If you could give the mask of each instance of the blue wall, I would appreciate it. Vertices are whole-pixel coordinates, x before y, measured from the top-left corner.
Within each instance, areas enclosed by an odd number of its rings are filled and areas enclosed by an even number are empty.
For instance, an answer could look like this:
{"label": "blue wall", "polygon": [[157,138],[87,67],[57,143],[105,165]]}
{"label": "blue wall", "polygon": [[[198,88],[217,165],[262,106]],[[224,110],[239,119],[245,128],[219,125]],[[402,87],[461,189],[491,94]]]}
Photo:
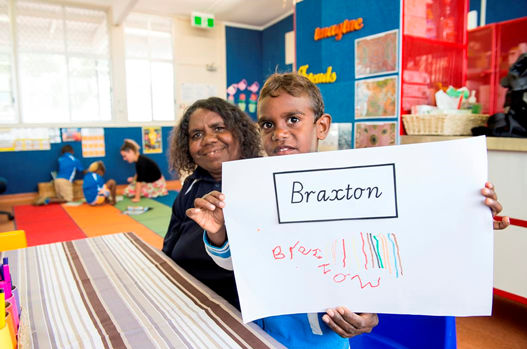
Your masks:
{"label": "blue wall", "polygon": [[290,72],[293,68],[293,64],[285,64],[285,34],[294,30],[294,16],[290,15],[282,20],[267,28],[262,33],[262,76],[264,81],[272,74],[276,72]]}
{"label": "blue wall", "polygon": [[[57,160],[61,153],[62,146],[69,143],[74,149],[75,155],[87,168],[92,161],[102,160],[106,167],[105,180],[112,178],[119,184],[125,184],[127,178],[135,174],[135,166],[122,160],[120,153],[120,148],[125,138],[134,139],[140,146],[142,142],[141,137],[142,127],[131,127],[127,128],[105,128],[106,157],[82,158],[81,142],[67,142],[51,144],[51,150],[43,151],[0,152],[0,163],[2,163],[2,170],[0,170],[0,176],[6,178],[8,182],[6,194],[29,192],[37,192],[37,182],[46,182],[51,180],[50,171],[57,171]],[[167,180],[176,178],[168,170],[167,150],[169,146],[167,139],[173,127],[162,127],[163,153],[157,154],[146,154],[158,164],[163,174]],[[77,174],[77,179],[82,179],[82,175]]]}
{"label": "blue wall", "polygon": [[[527,1],[523,0],[487,0],[486,15],[486,24],[489,24],[518,18],[527,16]],[[470,10],[474,10],[478,11],[478,26],[481,13],[481,0],[470,0]]]}
{"label": "blue wall", "polygon": [[[309,64],[308,73],[325,73],[328,66],[332,66],[332,71],[337,73],[337,80],[333,83],[322,83],[318,84],[324,99],[326,112],[331,114],[334,122],[354,122],[355,60],[355,39],[399,28],[400,13],[399,0],[378,0],[374,2],[329,0],[304,0],[296,5],[297,51],[297,69],[303,65]],[[360,30],[344,34],[339,42],[332,37],[314,41],[314,32],[316,27],[328,27],[332,25],[341,23],[347,19],[354,19],[363,17],[364,27]],[[369,119],[366,121],[396,121],[397,117],[390,119]]]}
{"label": "blue wall", "polygon": [[[227,87],[236,84],[245,79],[248,85],[252,85],[256,81],[261,87],[262,83],[262,31],[230,27],[226,26],[226,48],[227,82]],[[249,109],[249,100],[252,92],[245,90],[242,91],[238,90],[234,96],[234,103],[249,114],[254,119],[256,119],[255,103],[253,103],[253,107]],[[245,102],[240,100],[241,93],[246,97]]]}

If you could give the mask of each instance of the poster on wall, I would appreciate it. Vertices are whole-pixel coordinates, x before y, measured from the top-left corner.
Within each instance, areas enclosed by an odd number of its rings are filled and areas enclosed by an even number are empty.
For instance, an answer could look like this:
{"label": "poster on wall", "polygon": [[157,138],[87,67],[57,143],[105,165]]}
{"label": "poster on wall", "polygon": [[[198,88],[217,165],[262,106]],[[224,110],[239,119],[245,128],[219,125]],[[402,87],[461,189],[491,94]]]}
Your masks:
{"label": "poster on wall", "polygon": [[352,123],[339,123],[338,147],[339,150],[344,150],[353,148],[350,146],[352,145],[351,141]]}
{"label": "poster on wall", "polygon": [[393,73],[397,72],[397,52],[398,30],[393,30],[361,38],[355,40],[355,77],[358,78],[376,75]]}
{"label": "poster on wall", "polygon": [[332,123],[329,131],[327,137],[323,140],[319,141],[318,151],[327,151],[340,150],[351,149],[351,139],[352,123]]}
{"label": "poster on wall", "polygon": [[396,118],[397,96],[397,76],[390,76],[386,77],[360,80],[355,82],[355,119],[368,118]]}
{"label": "poster on wall", "polygon": [[362,148],[382,146],[392,145],[396,145],[396,122],[360,122],[355,124],[355,141],[354,148]]}
{"label": "poster on wall", "polygon": [[191,104],[200,99],[205,99],[213,96],[217,96],[217,90],[215,85],[202,83],[181,83],[180,87],[181,95],[181,101],[179,104],[179,110],[183,111],[188,108]]}
{"label": "poster on wall", "polygon": [[48,128],[48,134],[50,143],[61,143],[61,135],[60,128]]}
{"label": "poster on wall", "polygon": [[20,151],[43,150],[50,150],[50,143],[48,133],[48,129],[44,128],[12,128],[10,129],[3,129],[0,133],[0,151]]}
{"label": "poster on wall", "polygon": [[61,129],[62,137],[62,141],[65,142],[80,141],[82,140],[81,129],[82,128],[63,128]]}
{"label": "poster on wall", "polygon": [[105,149],[104,128],[81,128],[82,142],[82,151],[83,157],[87,158],[92,157],[105,157]]}
{"label": "poster on wall", "polygon": [[9,128],[0,128],[0,152],[4,152],[13,151],[15,150],[15,141],[13,129]]}
{"label": "poster on wall", "polygon": [[227,87],[227,100],[233,104],[237,105],[241,110],[247,113],[256,120],[256,109],[258,97],[258,92],[260,88],[260,84],[256,80],[249,85],[246,79],[243,79],[238,82],[234,83]]}
{"label": "poster on wall", "polygon": [[161,127],[143,127],[142,130],[143,147],[143,151],[145,154],[152,153],[162,153],[162,131]]}

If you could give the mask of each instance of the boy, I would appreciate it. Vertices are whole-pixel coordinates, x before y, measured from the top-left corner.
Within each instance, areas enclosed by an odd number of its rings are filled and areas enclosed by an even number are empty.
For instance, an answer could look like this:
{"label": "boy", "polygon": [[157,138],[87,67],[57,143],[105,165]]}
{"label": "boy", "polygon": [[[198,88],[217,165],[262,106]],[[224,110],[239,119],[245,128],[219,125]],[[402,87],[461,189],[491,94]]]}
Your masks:
{"label": "boy", "polygon": [[74,151],[71,145],[64,145],[61,150],[61,155],[58,160],[58,172],[54,182],[55,191],[58,199],[65,201],[73,201],[73,187],[72,183],[77,171],[84,172],[84,168],[80,161],[73,156]]}
{"label": "boy", "polygon": [[[258,103],[258,118],[264,150],[270,156],[312,152],[317,151],[318,142],[327,136],[331,122],[331,115],[324,113],[324,104],[319,89],[306,78],[294,73],[272,75],[263,86]],[[262,319],[257,322],[263,329],[287,347],[348,348],[350,344],[346,338],[371,331],[378,323],[377,314],[355,314],[345,307],[327,310],[326,314],[297,314],[277,316]],[[195,200],[195,208],[187,210],[187,215],[194,220],[206,231],[204,238],[207,251],[220,266],[232,269],[230,254],[223,217],[224,195],[215,191]],[[502,207],[497,201],[492,185],[488,183],[481,193],[486,197],[485,204],[490,207],[494,215],[501,211]],[[502,224],[495,222],[495,229],[506,228],[508,219]]]}
{"label": "boy", "polygon": [[83,183],[83,192],[87,203],[91,205],[99,205],[108,202],[113,206],[116,202],[116,183],[112,178],[105,183],[103,177],[105,173],[105,167],[102,161],[96,161],[91,164],[88,169],[88,173],[85,175]]}

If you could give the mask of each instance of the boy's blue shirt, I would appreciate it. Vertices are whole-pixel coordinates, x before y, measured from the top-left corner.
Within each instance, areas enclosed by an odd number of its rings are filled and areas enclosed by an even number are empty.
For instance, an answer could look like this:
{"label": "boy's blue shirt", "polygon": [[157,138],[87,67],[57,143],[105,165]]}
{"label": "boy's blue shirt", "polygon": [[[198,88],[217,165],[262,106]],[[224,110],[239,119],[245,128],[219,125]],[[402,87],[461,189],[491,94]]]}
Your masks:
{"label": "boy's blue shirt", "polygon": [[80,161],[76,158],[70,153],[64,153],[59,157],[58,162],[58,169],[57,178],[62,178],[68,180],[72,182],[76,174],[76,170],[84,171],[84,168]]}
{"label": "boy's blue shirt", "polygon": [[[288,348],[334,348],[338,349],[343,348],[349,348],[349,339],[341,337],[330,328],[326,324],[322,319],[323,313],[317,313],[307,314],[291,314],[268,317],[254,321],[258,325],[275,339]],[[206,251],[217,264],[225,268],[232,269],[230,249],[228,241],[221,247],[213,246],[208,239],[204,230],[204,242]]]}
{"label": "boy's blue shirt", "polygon": [[86,201],[86,202],[90,203],[94,201],[97,197],[99,190],[103,188],[105,183],[103,177],[93,172],[90,172],[85,175],[83,183],[83,191]]}

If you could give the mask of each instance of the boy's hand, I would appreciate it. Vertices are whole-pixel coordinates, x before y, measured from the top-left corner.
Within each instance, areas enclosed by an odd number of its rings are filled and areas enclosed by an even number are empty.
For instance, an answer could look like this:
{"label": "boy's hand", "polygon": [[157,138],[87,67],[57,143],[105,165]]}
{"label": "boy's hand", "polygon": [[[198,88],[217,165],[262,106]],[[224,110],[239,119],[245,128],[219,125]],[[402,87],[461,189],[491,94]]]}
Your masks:
{"label": "boy's hand", "polygon": [[[495,192],[493,183],[487,182],[486,181],[485,186],[482,190],[481,188],[481,193],[485,198],[484,203],[491,209],[493,217],[497,215],[503,209],[502,205],[498,202],[496,193]],[[499,230],[507,228],[510,224],[510,219],[506,216],[500,221],[493,220],[493,227],[495,230]]]}
{"label": "boy's hand", "polygon": [[328,309],[326,313],[322,318],[323,320],[331,329],[342,337],[346,338],[350,338],[360,334],[371,332],[374,327],[378,325],[378,318],[377,314],[366,313],[358,314],[352,312],[346,307],[342,306],[334,309]]}
{"label": "boy's hand", "polygon": [[223,209],[225,206],[225,195],[218,191],[213,191],[200,198],[195,199],[194,204],[195,208],[187,209],[186,213],[188,217],[192,219],[202,228],[207,232],[207,235],[211,243],[217,246],[220,246],[224,244],[226,239],[226,231],[224,221]]}

